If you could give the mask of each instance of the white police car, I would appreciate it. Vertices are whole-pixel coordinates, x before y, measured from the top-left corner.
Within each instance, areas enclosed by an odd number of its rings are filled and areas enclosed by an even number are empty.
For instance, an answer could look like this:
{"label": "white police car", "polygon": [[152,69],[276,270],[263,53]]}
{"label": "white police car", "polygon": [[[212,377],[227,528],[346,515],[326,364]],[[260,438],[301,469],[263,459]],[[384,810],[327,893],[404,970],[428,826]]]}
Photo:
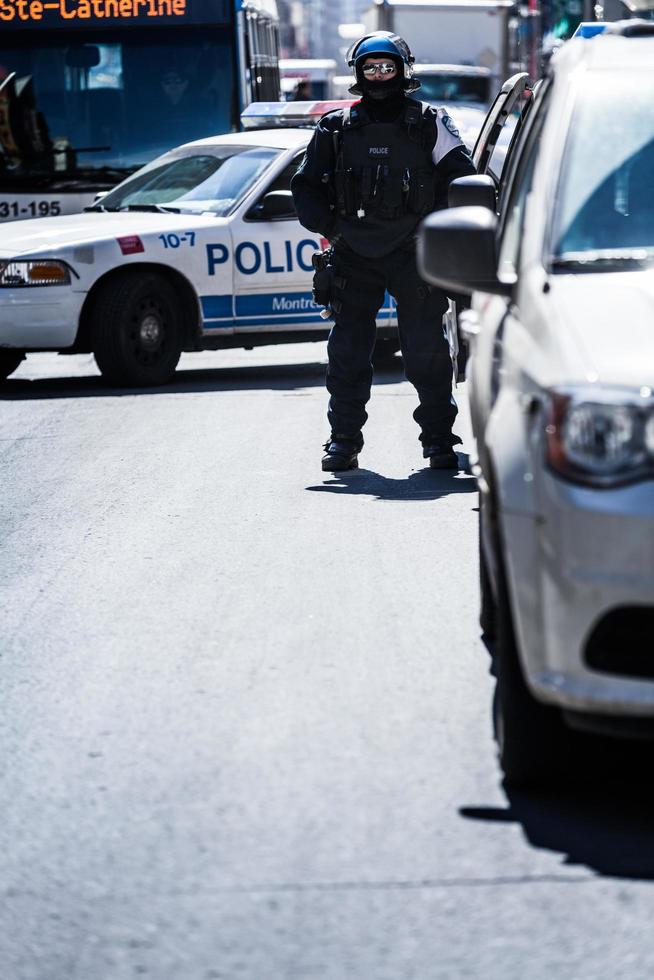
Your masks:
{"label": "white police car", "polygon": [[[159,157],[108,193],[89,213],[5,224],[0,245],[0,379],[9,376],[28,351],[93,352],[102,374],[112,383],[138,385],[165,384],[173,375],[181,352],[324,339],[329,325],[311,299],[312,254],[327,243],[298,225],[289,186],[313,130],[285,127],[314,121],[335,103],[251,105],[244,115],[246,125],[267,123],[275,128],[234,133],[188,143]],[[396,319],[388,302],[378,317],[380,336],[392,335]]]}

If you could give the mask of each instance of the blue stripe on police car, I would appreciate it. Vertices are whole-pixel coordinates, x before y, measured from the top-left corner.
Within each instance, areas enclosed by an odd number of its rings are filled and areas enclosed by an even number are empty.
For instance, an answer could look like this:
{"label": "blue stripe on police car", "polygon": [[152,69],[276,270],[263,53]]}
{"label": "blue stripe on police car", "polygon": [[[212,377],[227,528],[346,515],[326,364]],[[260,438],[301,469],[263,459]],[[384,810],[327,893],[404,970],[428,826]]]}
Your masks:
{"label": "blue stripe on police car", "polygon": [[[240,296],[224,295],[200,296],[205,330],[218,330],[222,329],[272,325],[283,323],[305,324],[314,323],[326,329],[330,326],[320,316],[321,307],[313,301],[311,292],[277,292]],[[377,316],[379,322],[395,316],[395,306],[390,296],[386,293],[384,303]]]}
{"label": "blue stripe on police car", "polygon": [[294,315],[319,312],[322,308],[313,301],[311,293],[299,293],[290,293],[263,294],[243,296],[236,296],[235,300],[236,316],[244,316],[262,314],[289,314]]}
{"label": "blue stripe on police car", "polygon": [[201,301],[202,311],[204,319],[232,319],[233,315],[233,298],[231,294],[225,295],[204,296],[200,297]]}
{"label": "blue stripe on police car", "polygon": [[295,321],[315,320],[323,323],[319,314],[322,307],[314,303],[311,293],[292,292],[288,293],[258,294],[247,296],[236,296],[226,295],[204,296],[200,298],[205,326],[222,327],[229,327],[235,324],[248,325],[253,322],[272,323],[280,320]]}

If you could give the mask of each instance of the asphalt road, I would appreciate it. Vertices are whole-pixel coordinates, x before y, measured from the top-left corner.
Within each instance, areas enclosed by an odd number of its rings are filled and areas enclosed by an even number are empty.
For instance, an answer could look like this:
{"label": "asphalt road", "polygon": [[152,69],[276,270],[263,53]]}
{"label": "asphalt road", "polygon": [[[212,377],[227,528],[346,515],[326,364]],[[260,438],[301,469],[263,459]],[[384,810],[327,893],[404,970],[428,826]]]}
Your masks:
{"label": "asphalt road", "polygon": [[[396,980],[644,978],[654,976],[654,830],[644,785],[611,783],[549,796],[506,794],[501,785],[491,737],[489,659],[476,624],[476,496],[472,477],[433,473],[423,467],[411,414],[415,397],[397,369],[379,373],[359,471],[339,479],[320,473],[321,440],[325,437],[324,344],[187,356],[173,386],[161,390],[120,392],[103,386],[90,358],[30,357],[0,395],[1,567],[0,977],[4,980],[124,980],[143,975],[158,980]],[[460,433],[468,439],[463,391]]]}

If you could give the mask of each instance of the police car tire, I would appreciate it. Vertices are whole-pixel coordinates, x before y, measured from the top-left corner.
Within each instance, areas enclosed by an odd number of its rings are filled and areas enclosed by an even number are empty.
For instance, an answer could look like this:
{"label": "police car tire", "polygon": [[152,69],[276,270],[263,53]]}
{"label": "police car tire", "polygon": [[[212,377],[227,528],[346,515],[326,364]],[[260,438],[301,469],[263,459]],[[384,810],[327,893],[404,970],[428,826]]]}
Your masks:
{"label": "police car tire", "polygon": [[117,385],[150,386],[166,384],[173,376],[183,348],[182,309],[173,288],[165,278],[155,272],[141,272],[134,270],[112,279],[105,284],[96,298],[92,318],[92,349],[100,371],[106,380]]}
{"label": "police car tire", "polygon": [[6,380],[18,367],[24,358],[24,354],[20,352],[16,352],[9,350],[0,350],[0,381]]}

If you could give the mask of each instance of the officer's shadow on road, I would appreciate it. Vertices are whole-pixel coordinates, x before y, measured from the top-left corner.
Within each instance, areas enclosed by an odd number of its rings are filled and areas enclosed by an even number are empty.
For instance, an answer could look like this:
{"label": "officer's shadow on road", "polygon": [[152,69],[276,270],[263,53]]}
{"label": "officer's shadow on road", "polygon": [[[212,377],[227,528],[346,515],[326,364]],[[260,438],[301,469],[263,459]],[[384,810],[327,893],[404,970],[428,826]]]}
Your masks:
{"label": "officer's shadow on road", "polygon": [[388,501],[433,500],[454,494],[473,492],[477,489],[475,478],[469,474],[468,456],[462,453],[458,453],[460,465],[463,472],[457,475],[452,471],[440,471],[427,468],[413,472],[405,479],[390,478],[371,470],[365,468],[330,474],[323,484],[306,487],[308,491],[371,496],[376,500]]}
{"label": "officer's shadow on road", "polygon": [[564,862],[566,866],[583,866],[605,876],[654,881],[654,825],[652,821],[652,792],[649,782],[650,763],[648,749],[639,744],[636,759],[631,758],[622,775],[549,793],[527,793],[505,787],[508,803],[507,808],[476,806],[462,807],[459,812],[465,818],[486,823],[520,823],[530,844],[565,855]]}

